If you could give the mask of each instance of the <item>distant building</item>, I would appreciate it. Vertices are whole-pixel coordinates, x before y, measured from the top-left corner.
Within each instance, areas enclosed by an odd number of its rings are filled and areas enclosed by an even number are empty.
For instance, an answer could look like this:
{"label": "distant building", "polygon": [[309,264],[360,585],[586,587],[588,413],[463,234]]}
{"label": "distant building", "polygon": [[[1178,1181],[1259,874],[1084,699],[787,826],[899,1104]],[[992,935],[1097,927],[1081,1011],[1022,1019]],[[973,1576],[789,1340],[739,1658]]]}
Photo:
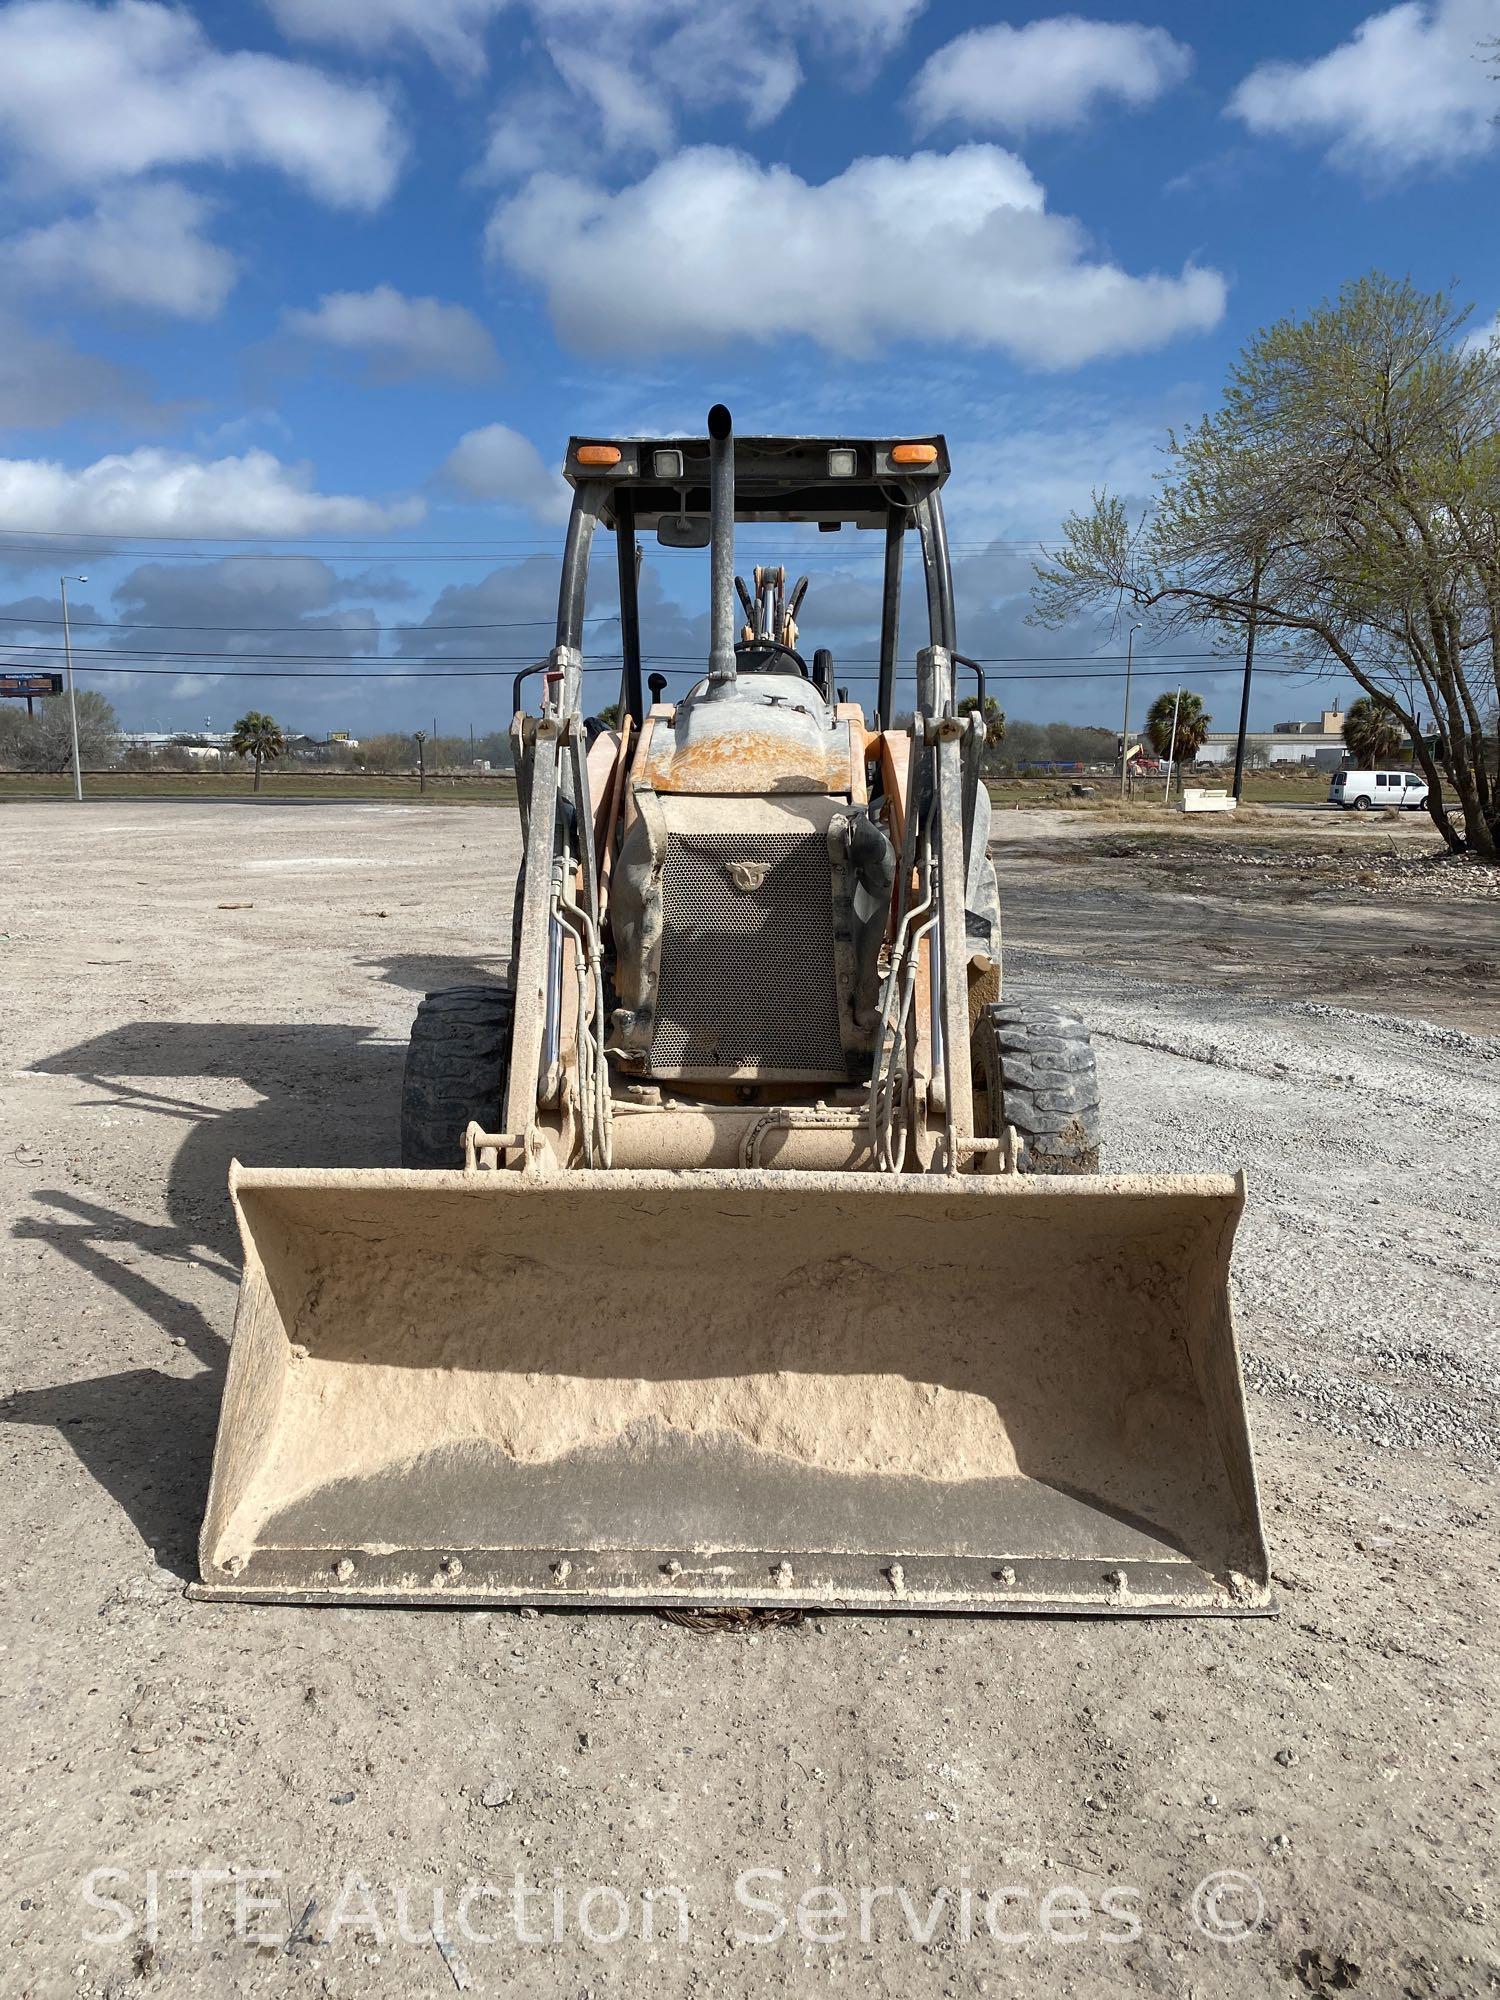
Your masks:
{"label": "distant building", "polygon": [[1324,709],[1317,721],[1288,721],[1275,723],[1273,733],[1280,735],[1319,735],[1340,738],[1345,718],[1343,712],[1337,709]]}
{"label": "distant building", "polygon": [[[1344,714],[1337,708],[1321,710],[1318,720],[1277,722],[1270,732],[1247,733],[1246,745],[1253,762],[1305,765],[1333,771],[1343,766],[1346,752],[1342,734]],[[1210,732],[1198,754],[1199,764],[1232,764],[1238,736],[1232,731]]]}
{"label": "distant building", "polygon": [[[1266,761],[1271,764],[1307,765],[1330,770],[1340,768],[1344,760],[1345,748],[1341,734],[1305,731],[1291,732],[1277,730],[1267,733],[1249,733],[1246,738],[1247,752],[1253,753],[1252,762]],[[1233,764],[1237,739],[1237,732],[1210,732],[1198,754],[1198,764]]]}
{"label": "distant building", "polygon": [[125,730],[120,733],[120,743],[127,748],[158,749],[171,746],[187,749],[218,750],[228,748],[232,732],[203,730],[195,731]]}
{"label": "distant building", "polygon": [[165,750],[175,750],[197,763],[222,763],[228,753],[230,733],[209,731],[175,732],[152,730],[121,731],[118,741],[120,752],[145,751],[153,756]]}

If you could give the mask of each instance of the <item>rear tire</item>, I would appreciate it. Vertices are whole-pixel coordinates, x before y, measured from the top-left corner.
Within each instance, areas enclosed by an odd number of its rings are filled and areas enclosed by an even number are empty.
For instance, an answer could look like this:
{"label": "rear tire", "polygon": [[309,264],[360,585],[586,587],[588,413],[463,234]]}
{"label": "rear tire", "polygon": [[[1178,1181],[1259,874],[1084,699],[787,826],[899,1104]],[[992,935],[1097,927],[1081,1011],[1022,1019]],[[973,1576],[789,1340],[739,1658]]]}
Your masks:
{"label": "rear tire", "polygon": [[1370,800],[1367,796],[1361,795],[1354,802],[1354,810],[1361,812],[1369,812],[1371,804]]}
{"label": "rear tire", "polygon": [[976,1091],[984,1091],[988,1109],[983,1135],[1000,1138],[1008,1124],[1017,1132],[1020,1172],[1050,1175],[1096,1173],[1100,1158],[1101,1128],[1095,1054],[1081,1018],[1055,1005],[1001,1003],[984,1008],[976,1023],[973,1040],[973,1063]]}
{"label": "rear tire", "polygon": [[463,1165],[464,1134],[471,1120],[495,1131],[502,1117],[509,1070],[514,1003],[512,994],[502,986],[472,985],[429,993],[420,1005],[412,1027],[404,1073],[401,1108],[401,1165],[407,1169],[457,1169]]}

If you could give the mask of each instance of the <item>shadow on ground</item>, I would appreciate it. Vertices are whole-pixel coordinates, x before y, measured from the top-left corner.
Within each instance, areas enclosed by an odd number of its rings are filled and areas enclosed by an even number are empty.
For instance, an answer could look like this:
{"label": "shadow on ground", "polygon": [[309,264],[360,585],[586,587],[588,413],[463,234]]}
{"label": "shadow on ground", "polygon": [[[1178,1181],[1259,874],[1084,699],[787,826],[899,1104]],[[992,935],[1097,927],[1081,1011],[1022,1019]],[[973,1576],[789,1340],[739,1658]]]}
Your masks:
{"label": "shadow on ground", "polygon": [[[39,1187],[13,1235],[45,1243],[159,1325],[202,1365],[194,1376],[138,1368],[14,1394],[0,1403],[0,1421],[55,1426],[91,1475],[122,1507],[162,1565],[185,1576],[194,1573],[193,1548],[207,1482],[226,1354],[224,1341],[199,1307],[164,1282],[162,1266],[181,1265],[238,1285],[239,1253],[227,1191],[228,1164],[382,1166],[398,1161],[398,1108],[404,1049],[344,1024],[145,1023],[124,1025],[35,1064],[45,1074],[74,1076],[94,1089],[85,1106],[150,1114],[179,1124],[183,1133],[166,1175],[166,1222],[145,1221],[68,1189]],[[205,1078],[238,1080],[255,1100],[228,1108],[202,1101],[192,1083]]]}
{"label": "shadow on ground", "polygon": [[419,995],[457,986],[504,983],[509,961],[505,953],[478,956],[398,955],[357,961],[361,968],[374,970],[383,983],[392,984]]}

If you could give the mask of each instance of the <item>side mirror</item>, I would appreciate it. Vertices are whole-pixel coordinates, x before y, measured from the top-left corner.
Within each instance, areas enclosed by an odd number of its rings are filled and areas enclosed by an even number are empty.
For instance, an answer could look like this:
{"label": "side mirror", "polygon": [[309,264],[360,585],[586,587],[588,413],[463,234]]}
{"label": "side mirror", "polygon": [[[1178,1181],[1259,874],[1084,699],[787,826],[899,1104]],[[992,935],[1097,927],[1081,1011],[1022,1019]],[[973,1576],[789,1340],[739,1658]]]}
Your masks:
{"label": "side mirror", "polygon": [[675,517],[662,517],[657,528],[657,537],[660,544],[667,547],[681,549],[696,549],[709,547],[711,539],[711,522],[708,516],[679,515]]}

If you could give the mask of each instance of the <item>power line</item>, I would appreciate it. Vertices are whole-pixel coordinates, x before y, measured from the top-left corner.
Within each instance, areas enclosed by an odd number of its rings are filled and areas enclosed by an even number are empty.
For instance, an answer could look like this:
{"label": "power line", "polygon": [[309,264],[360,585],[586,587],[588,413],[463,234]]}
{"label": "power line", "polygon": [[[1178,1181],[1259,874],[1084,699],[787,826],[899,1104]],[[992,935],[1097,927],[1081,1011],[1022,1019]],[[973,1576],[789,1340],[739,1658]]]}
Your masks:
{"label": "power line", "polygon": [[[291,542],[271,547],[201,547],[204,538],[194,538],[196,546],[178,546],[188,538],[169,538],[165,546],[144,535],[113,542],[108,537],[53,534],[44,540],[17,543],[13,537],[39,532],[0,527],[0,550],[37,559],[75,556],[81,559],[108,560],[220,562],[317,560],[307,552],[313,547],[347,551],[339,560],[375,561],[388,556],[397,564],[491,561],[559,560],[563,543],[509,542],[502,539],[478,538],[451,541]],[[851,528],[851,541],[836,548],[803,545],[796,534],[764,533],[772,524],[744,524],[763,533],[739,533],[736,546],[751,555],[784,555],[790,545],[800,562],[884,561],[883,537],[874,530]],[[1040,537],[995,538],[950,541],[950,554],[970,559],[1049,550],[1052,543]],[[657,543],[652,559],[707,560],[707,549],[675,548]],[[789,530],[807,530],[812,523],[787,523]]]}
{"label": "power line", "polygon": [[[180,660],[191,664],[219,660],[273,662],[286,667],[317,666],[340,656],[326,652],[187,650],[178,651],[154,647],[72,647],[72,658],[101,662]],[[1031,653],[1020,655],[975,656],[981,666],[1037,665],[1095,670],[1108,667],[1126,658],[1122,655],[1060,655]],[[1171,666],[1196,663],[1212,671],[1233,671],[1236,663],[1212,652],[1140,656],[1152,664]],[[704,670],[702,654],[675,654],[646,650],[641,657],[653,663]],[[63,657],[65,649],[56,645],[22,642],[4,642],[10,652],[48,659]],[[506,654],[489,652],[476,656],[499,668],[536,664],[536,653]],[[394,655],[412,668],[455,663],[455,655]],[[877,655],[849,655],[836,663],[841,670],[879,665]],[[1310,671],[1310,663],[1292,655],[1270,656],[1300,671]],[[620,658],[616,655],[605,655],[606,661]]]}
{"label": "power line", "polygon": [[[36,558],[36,566],[57,561],[102,562],[125,558],[138,563],[223,563],[284,562],[299,551],[232,551],[225,553],[128,548],[101,549],[65,544],[38,549],[10,546],[0,536],[0,554]],[[795,569],[884,563],[882,548],[789,550],[785,542],[760,545],[737,544],[739,555],[750,560],[786,561]],[[402,554],[387,566],[402,568],[482,563],[502,568],[515,567],[528,560],[544,560],[553,565],[561,561],[561,546],[510,552],[492,548],[483,552],[460,551],[444,555]],[[1045,554],[1049,545],[1037,544],[1002,544],[950,545],[950,554],[966,567],[1027,552]],[[653,563],[706,561],[707,551],[657,547],[649,557]]]}
{"label": "power line", "polygon": [[[190,544],[208,554],[204,545],[233,547],[275,542],[281,546],[263,552],[297,554],[309,547],[357,549],[445,548],[523,549],[536,553],[552,553],[560,543],[537,551],[532,537],[525,542],[492,536],[418,537],[377,536],[357,537],[305,536],[224,536],[142,532],[129,536],[130,541],[147,544]],[[47,530],[0,526],[0,538],[27,537],[41,544],[105,543],[105,554],[116,553],[117,536],[104,531]],[[763,532],[776,525],[803,532],[816,530],[817,523],[791,521],[781,524],[745,521],[740,527]],[[1040,547],[1040,538],[996,537],[980,546]],[[880,531],[855,529],[856,533],[876,534]]]}
{"label": "power line", "polygon": [[[148,621],[88,621],[70,618],[71,628],[129,631],[200,632],[267,636],[282,632],[304,634],[326,631],[330,637],[448,632],[481,632],[553,627],[555,619],[550,617],[527,620],[445,624],[421,624],[348,628],[299,625],[258,627],[196,624],[173,625]],[[1029,653],[1021,655],[978,655],[981,664],[1049,662],[1083,664],[1124,660],[1126,655]],[[124,657],[210,657],[193,650],[178,654],[156,647],[74,648],[74,653],[91,652],[100,656],[117,653]],[[1239,663],[1216,652],[1199,650],[1149,655],[1155,661],[1209,662],[1224,659],[1228,667]],[[211,657],[262,658],[317,661],[329,656],[323,653],[277,652],[218,654]],[[0,639],[0,644],[15,652],[59,654],[65,649],[41,642]],[[61,625],[61,620],[24,619],[21,615],[0,613],[0,617],[32,630]],[[580,622],[588,626],[618,624],[617,612],[588,616]],[[699,656],[655,654],[653,658],[691,664]],[[875,664],[875,656],[850,655],[848,664]],[[530,659],[532,655],[501,656],[510,660]],[[1293,655],[1271,656],[1292,661]],[[439,656],[407,656],[416,659]]]}
{"label": "power line", "polygon": [[[117,665],[84,668],[80,671],[136,676],[155,675],[200,679],[244,678],[251,681],[278,678],[300,681],[324,679],[355,680],[405,679],[427,681],[448,678],[514,678],[514,661],[503,665],[455,667],[444,664],[428,668],[326,669],[315,667],[219,668],[204,664],[173,666]],[[1038,681],[1062,685],[1124,678],[1124,668],[1096,672],[1081,667],[1061,672],[1016,672],[1005,670],[987,676],[994,683]],[[1136,660],[1134,671],[1137,677],[1171,679],[1210,679],[1236,671],[1234,663],[1183,669],[1179,664],[1159,667]],[[707,671],[705,663],[674,664],[673,656],[643,655],[643,664],[669,664],[678,677],[701,678]],[[1294,679],[1328,678],[1321,670],[1304,666],[1265,668],[1267,674]],[[618,674],[621,662],[618,657],[585,664],[584,673]],[[848,670],[840,668],[838,678],[870,683],[880,679],[876,670]]]}
{"label": "power line", "polygon": [[[298,625],[256,626],[233,624],[174,624],[149,620],[133,621],[87,620],[69,616],[71,629],[270,634],[286,632],[307,634],[316,631],[383,634],[423,631],[480,631],[551,627],[556,623],[555,613],[532,619],[462,623],[424,623],[351,627]],[[32,618],[19,613],[0,612],[0,622],[15,623],[28,630],[62,626],[61,618]],[[586,625],[617,622],[618,613],[593,614],[582,621]]]}
{"label": "power line", "polygon": [[[345,657],[333,651],[317,652],[272,651],[263,653],[200,649],[179,651],[166,648],[75,646],[71,649],[74,660],[105,662],[116,660],[177,660],[192,662],[228,660],[276,662],[288,666],[310,666]],[[49,659],[64,658],[64,647],[3,642],[8,652]],[[479,656],[501,666],[533,665],[539,657],[535,651],[512,655],[488,651]],[[445,663],[449,655],[368,655],[406,660],[412,666]],[[677,656],[686,662],[689,656]]]}

